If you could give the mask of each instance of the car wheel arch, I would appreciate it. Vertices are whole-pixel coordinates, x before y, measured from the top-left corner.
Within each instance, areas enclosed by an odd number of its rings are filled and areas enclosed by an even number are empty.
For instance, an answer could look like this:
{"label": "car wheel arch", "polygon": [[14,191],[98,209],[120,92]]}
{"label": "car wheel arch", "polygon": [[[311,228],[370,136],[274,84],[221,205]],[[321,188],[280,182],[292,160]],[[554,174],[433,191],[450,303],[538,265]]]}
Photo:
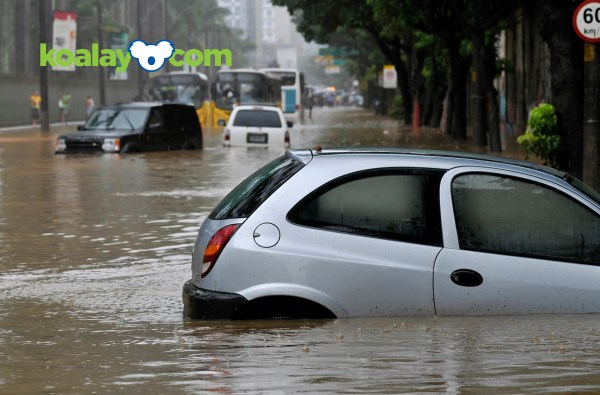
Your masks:
{"label": "car wheel arch", "polygon": [[266,296],[251,300],[239,308],[233,319],[334,319],[338,317],[330,310],[316,302],[310,300],[292,296],[282,296],[275,295],[271,296]]}
{"label": "car wheel arch", "polygon": [[277,298],[294,298],[310,302],[321,306],[331,312],[334,316],[339,318],[348,316],[347,310],[330,296],[318,290],[311,288],[295,284],[283,283],[275,284],[262,284],[249,288],[238,293],[252,303],[257,300],[273,300]]}

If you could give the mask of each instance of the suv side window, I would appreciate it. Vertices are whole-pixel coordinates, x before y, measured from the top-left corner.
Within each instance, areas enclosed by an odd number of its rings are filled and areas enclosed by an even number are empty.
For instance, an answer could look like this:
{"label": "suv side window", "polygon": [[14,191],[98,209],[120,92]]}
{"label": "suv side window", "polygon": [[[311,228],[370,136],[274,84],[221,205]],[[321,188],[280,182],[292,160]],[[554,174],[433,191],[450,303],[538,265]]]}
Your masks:
{"label": "suv side window", "polygon": [[200,128],[199,119],[197,114],[195,110],[191,109],[187,109],[180,114],[182,115],[180,120],[183,125],[183,128],[188,132],[197,132]]}
{"label": "suv side window", "polygon": [[593,212],[564,194],[545,186],[532,182],[504,176],[472,173],[456,177],[452,184],[452,196],[460,249],[472,250],[503,254],[555,259],[587,263],[600,264],[600,218]]}
{"label": "suv side window", "polygon": [[163,120],[163,118],[160,109],[156,108],[152,108],[149,116],[148,123],[148,127],[150,131],[155,130],[161,130],[163,125],[164,125]]}
{"label": "suv side window", "polygon": [[165,120],[165,124],[167,127],[169,132],[176,133],[181,131],[180,119],[179,119],[183,111],[178,111],[178,108],[173,106],[164,106],[163,111]]}
{"label": "suv side window", "polygon": [[367,236],[440,246],[442,242],[439,205],[439,183],[443,171],[405,170],[376,170],[356,173],[338,179],[318,189],[300,202],[289,212],[288,219],[293,223],[322,229]]}

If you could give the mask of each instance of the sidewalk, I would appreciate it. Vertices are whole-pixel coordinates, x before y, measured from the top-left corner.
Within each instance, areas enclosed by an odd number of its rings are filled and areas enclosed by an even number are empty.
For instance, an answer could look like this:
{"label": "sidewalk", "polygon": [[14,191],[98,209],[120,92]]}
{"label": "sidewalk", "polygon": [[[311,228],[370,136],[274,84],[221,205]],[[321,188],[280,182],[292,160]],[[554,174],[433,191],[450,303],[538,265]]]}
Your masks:
{"label": "sidewalk", "polygon": [[[37,126],[30,125],[26,125],[0,128],[0,134],[6,134],[13,133],[26,132],[41,131],[41,125],[35,125]],[[82,124],[86,121],[84,120],[79,120],[75,121],[70,121],[66,123],[62,123],[58,122],[50,124],[50,133],[52,133],[52,129],[68,126],[74,126]]]}

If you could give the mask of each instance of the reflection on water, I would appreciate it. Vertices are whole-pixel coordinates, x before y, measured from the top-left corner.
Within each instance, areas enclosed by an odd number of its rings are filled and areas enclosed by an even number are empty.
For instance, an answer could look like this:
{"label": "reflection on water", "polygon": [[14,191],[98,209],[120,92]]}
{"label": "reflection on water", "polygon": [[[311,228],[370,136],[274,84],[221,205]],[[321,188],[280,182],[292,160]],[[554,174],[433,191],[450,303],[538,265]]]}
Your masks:
{"label": "reflection on water", "polygon": [[[600,390],[599,359],[600,321],[598,315],[465,318],[393,318],[308,321],[199,322],[182,319],[181,287],[190,275],[190,252],[198,227],[217,202],[243,178],[284,151],[276,149],[221,148],[219,131],[205,131],[206,147],[203,151],[169,152],[134,155],[53,156],[55,131],[48,135],[35,131],[0,135],[0,265],[0,394],[60,393],[318,393],[502,393],[590,391]],[[291,136],[293,148],[321,146],[395,146],[468,149],[437,131],[425,129],[416,134],[397,122],[356,109],[316,109],[313,121],[295,127]],[[518,150],[510,155],[523,157]]]}

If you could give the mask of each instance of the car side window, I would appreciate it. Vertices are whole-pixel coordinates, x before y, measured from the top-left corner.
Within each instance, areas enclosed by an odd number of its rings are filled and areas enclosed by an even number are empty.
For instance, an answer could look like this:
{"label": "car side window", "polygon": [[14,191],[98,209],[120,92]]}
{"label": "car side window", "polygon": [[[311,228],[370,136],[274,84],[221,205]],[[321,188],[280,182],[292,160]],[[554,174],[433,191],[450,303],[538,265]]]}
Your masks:
{"label": "car side window", "polygon": [[412,171],[396,171],[379,170],[356,173],[336,180],[315,191],[295,206],[290,212],[288,219],[293,223],[328,230],[374,237],[441,246],[442,242],[439,208],[439,182],[442,172]]}
{"label": "car side window", "polygon": [[460,249],[515,255],[600,264],[600,218],[594,212],[562,193],[540,184],[510,177],[485,174],[467,174],[456,177],[452,183],[452,196]]}
{"label": "car side window", "polygon": [[170,106],[163,106],[163,113],[166,127],[167,127],[169,132],[176,133],[181,131],[181,127],[180,120],[183,111],[178,111],[178,109]]}
{"label": "car side window", "polygon": [[163,124],[162,117],[161,113],[159,109],[153,108],[150,113],[148,122],[148,126],[150,130],[154,129],[158,129],[162,127]]}

